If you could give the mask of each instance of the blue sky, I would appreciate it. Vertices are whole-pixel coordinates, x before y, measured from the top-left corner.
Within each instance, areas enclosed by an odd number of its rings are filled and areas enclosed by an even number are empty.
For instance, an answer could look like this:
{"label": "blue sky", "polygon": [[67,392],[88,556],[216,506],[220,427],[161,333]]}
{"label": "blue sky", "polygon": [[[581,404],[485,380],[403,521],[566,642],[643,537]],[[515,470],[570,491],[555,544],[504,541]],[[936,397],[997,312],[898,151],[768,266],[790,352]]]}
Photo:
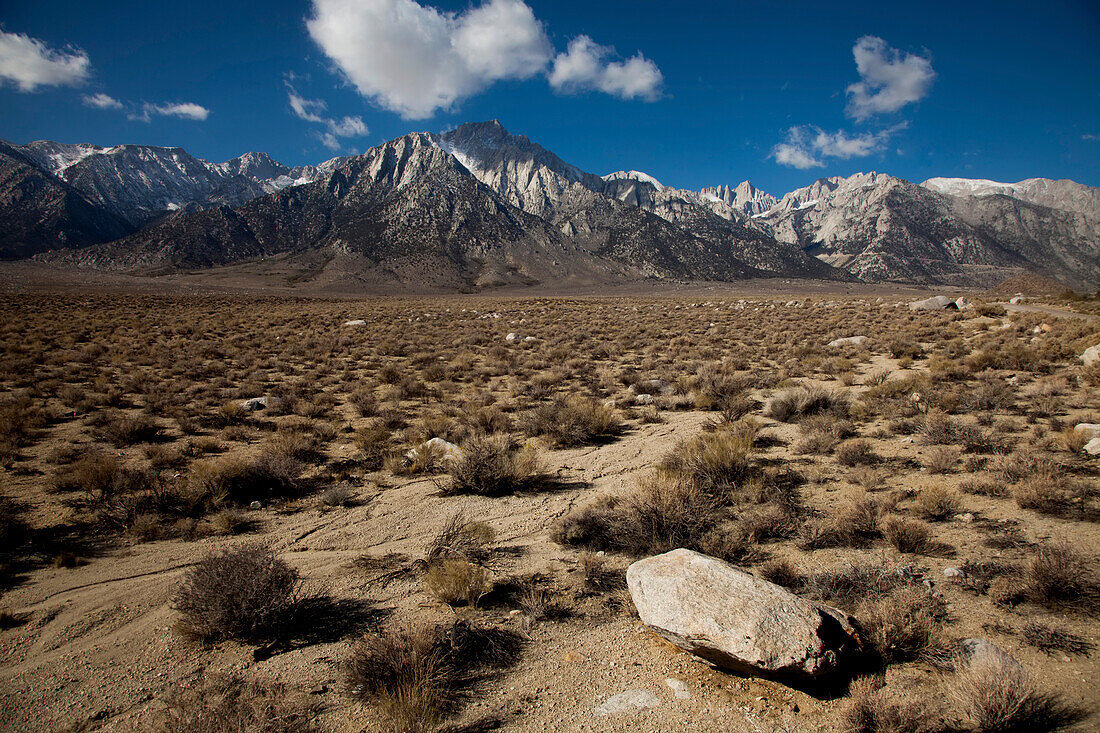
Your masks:
{"label": "blue sky", "polygon": [[586,170],[601,174],[626,167],[646,171],[668,185],[693,188],[748,180],[777,195],[822,177],[876,169],[918,182],[932,176],[960,176],[1010,181],[1041,175],[1100,186],[1100,6],[1087,2],[824,3],[477,0],[471,3],[400,0],[272,0],[265,3],[199,0],[183,3],[41,1],[0,5],[0,137],[19,143],[40,139],[101,144],[137,143],[181,146],[198,156],[217,161],[259,149],[288,164],[310,163],[369,147],[412,130],[442,131],[462,122],[496,118]]}

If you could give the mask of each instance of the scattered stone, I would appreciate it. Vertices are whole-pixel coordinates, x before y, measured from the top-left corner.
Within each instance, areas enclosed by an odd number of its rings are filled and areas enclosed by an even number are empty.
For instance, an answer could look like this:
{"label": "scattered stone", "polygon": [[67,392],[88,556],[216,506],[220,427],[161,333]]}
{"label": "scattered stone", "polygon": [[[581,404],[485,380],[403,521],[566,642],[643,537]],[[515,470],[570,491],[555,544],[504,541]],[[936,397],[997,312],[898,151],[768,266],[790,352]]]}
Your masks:
{"label": "scattered stone", "polygon": [[1081,354],[1080,358],[1085,366],[1090,366],[1097,363],[1100,363],[1100,343],[1087,349]]}
{"label": "scattered stone", "polygon": [[262,504],[259,500],[255,500],[250,503],[249,508],[252,510],[258,510],[262,509]]}
{"label": "scattered stone", "polygon": [[514,333],[506,334],[505,341],[510,343],[515,342],[518,338],[518,334]]}
{"label": "scattered stone", "polygon": [[523,339],[524,342],[532,342],[537,341],[537,338],[532,336],[528,336]]}
{"label": "scattered stone", "polygon": [[650,691],[642,689],[631,689],[613,696],[594,708],[594,714],[598,716],[608,716],[636,710],[652,708],[658,705],[660,701],[658,697]]}
{"label": "scattered stone", "polygon": [[627,583],[642,622],[674,644],[720,667],[743,673],[813,678],[835,671],[863,647],[849,617],[840,610],[805,599],[716,558],[685,549],[679,549],[635,562],[627,570]]}
{"label": "scattered stone", "polygon": [[960,522],[968,524],[973,522],[975,518],[973,513],[968,512],[962,514],[956,515],[955,519]]}
{"label": "scattered stone", "polygon": [[955,307],[959,310],[969,309],[973,307],[969,300],[964,297],[959,297],[955,302]]}
{"label": "scattered stone", "polygon": [[673,678],[666,678],[665,682],[668,687],[673,691],[674,695],[677,699],[690,699],[691,695],[687,685],[684,681]]}
{"label": "scattered stone", "polygon": [[642,381],[637,384],[631,386],[631,390],[637,393],[640,389],[644,388],[648,392],[655,392],[661,395],[669,395],[674,391],[674,387],[670,382],[660,379],[651,379]]}
{"label": "scattered stone", "polygon": [[634,401],[636,404],[643,405],[649,405],[653,404],[655,400],[653,396],[654,395],[642,393],[635,396]]}
{"label": "scattered stone", "polygon": [[460,447],[441,438],[434,437],[419,446],[413,448],[405,454],[406,459],[410,461],[415,461],[419,456],[421,450],[434,450],[442,453],[444,458],[448,460],[453,460],[463,453]]}
{"label": "scattered stone", "polygon": [[258,411],[267,407],[267,397],[255,397],[257,398],[252,398],[242,401],[241,406],[245,411]]}
{"label": "scattered stone", "polygon": [[348,320],[342,325],[347,326],[365,326],[367,321],[360,319],[354,320]]}
{"label": "scattered stone", "polygon": [[1086,443],[1083,449],[1088,455],[1100,455],[1100,437],[1091,439],[1088,443]]}
{"label": "scattered stone", "polygon": [[840,347],[850,345],[858,346],[863,344],[869,337],[862,335],[849,337],[839,338],[829,342],[828,347]]}
{"label": "scattered stone", "polygon": [[1004,661],[1017,668],[1021,667],[1017,660],[992,643],[984,639],[972,638],[968,638],[958,641],[955,645],[953,651],[958,662],[965,663],[977,654],[990,654]]}
{"label": "scattered stone", "polygon": [[965,578],[966,574],[958,568],[953,566],[950,566],[944,569],[943,574],[946,578]]}
{"label": "scattered stone", "polygon": [[1016,295],[1009,300],[1009,303],[1014,305],[1021,304],[1024,299],[1022,295]]}
{"label": "scattered stone", "polygon": [[941,295],[937,295],[924,300],[910,302],[908,306],[910,310],[916,311],[921,310],[942,310],[950,308],[957,308],[954,300],[947,296]]}

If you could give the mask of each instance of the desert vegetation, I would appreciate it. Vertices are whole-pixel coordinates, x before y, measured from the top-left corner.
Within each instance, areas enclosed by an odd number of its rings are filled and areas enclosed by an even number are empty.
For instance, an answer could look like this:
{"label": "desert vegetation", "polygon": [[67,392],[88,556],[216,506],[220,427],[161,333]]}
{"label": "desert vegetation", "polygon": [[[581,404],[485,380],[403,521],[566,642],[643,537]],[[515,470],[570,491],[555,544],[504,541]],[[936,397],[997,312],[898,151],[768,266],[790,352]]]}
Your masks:
{"label": "desert vegetation", "polygon": [[[3,657],[0,727],[24,730],[334,730],[729,729],[903,731],[1087,730],[1099,691],[1094,673],[1100,591],[1100,459],[1084,450],[1100,417],[1100,379],[1078,356],[1100,341],[1100,321],[1008,312],[989,302],[971,311],[910,312],[899,297],[642,297],[493,299],[481,296],[335,300],[272,297],[53,293],[0,296],[0,647]],[[664,643],[640,625],[624,577],[630,562],[678,547],[718,557],[805,599],[850,613],[864,642],[864,662],[827,695],[716,670]],[[659,702],[604,716],[594,712],[620,692],[651,691]],[[828,342],[855,334],[868,339],[831,348]]]}

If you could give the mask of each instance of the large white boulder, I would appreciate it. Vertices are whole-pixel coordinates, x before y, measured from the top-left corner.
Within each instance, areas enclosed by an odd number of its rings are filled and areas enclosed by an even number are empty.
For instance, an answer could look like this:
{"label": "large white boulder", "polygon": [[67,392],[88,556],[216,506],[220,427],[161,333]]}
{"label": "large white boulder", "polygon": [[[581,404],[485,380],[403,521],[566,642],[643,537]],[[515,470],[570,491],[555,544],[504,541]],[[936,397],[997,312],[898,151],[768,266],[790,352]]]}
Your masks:
{"label": "large white boulder", "polygon": [[1083,449],[1088,455],[1100,455],[1100,437],[1091,439],[1088,443],[1086,443]]}
{"label": "large white boulder", "polygon": [[1092,366],[1093,364],[1100,363],[1100,344],[1098,344],[1088,348],[1081,354],[1080,358],[1085,366]]}
{"label": "large white boulder", "polygon": [[951,307],[957,307],[954,300],[947,296],[939,295],[923,300],[910,302],[908,308],[913,311],[922,310],[942,310]]}
{"label": "large white boulder", "polygon": [[841,669],[849,657],[861,651],[861,643],[850,618],[840,610],[802,598],[781,587],[754,576],[723,561],[686,549],[679,549],[637,561],[627,569],[627,583],[641,620],[665,639],[715,665],[741,673],[810,679]]}
{"label": "large white boulder", "polygon": [[828,347],[840,347],[852,345],[855,346],[861,345],[867,341],[868,337],[863,335],[854,336],[836,339],[828,343]]}

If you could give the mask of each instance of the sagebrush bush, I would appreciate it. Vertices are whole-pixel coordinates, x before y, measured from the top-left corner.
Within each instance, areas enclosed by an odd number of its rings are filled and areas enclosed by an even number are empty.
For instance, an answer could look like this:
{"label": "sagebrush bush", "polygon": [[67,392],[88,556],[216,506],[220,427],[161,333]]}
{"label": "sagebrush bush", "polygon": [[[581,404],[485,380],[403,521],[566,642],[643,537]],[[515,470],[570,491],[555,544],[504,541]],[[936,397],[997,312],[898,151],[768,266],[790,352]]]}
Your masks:
{"label": "sagebrush bush", "polygon": [[294,694],[283,684],[249,680],[239,676],[231,676],[208,679],[196,688],[178,690],[169,697],[166,710],[156,718],[155,729],[167,733],[226,733],[230,731],[265,733],[313,733],[322,730],[314,723],[320,712],[317,704],[301,694]]}
{"label": "sagebrush bush", "polygon": [[933,521],[941,521],[959,512],[962,507],[961,500],[955,491],[943,485],[935,484],[921,489],[916,500],[916,510],[923,518]]}
{"label": "sagebrush bush", "polygon": [[277,636],[291,619],[297,597],[299,574],[268,547],[255,545],[216,553],[203,559],[189,570],[174,598],[173,605],[180,615],[180,628],[190,636],[209,641],[231,638],[250,640],[269,640]]}
{"label": "sagebrush bush", "polygon": [[445,487],[446,493],[497,496],[535,488],[544,477],[535,448],[521,446],[507,434],[477,435],[464,444],[460,453],[447,463],[446,468],[450,482]]}
{"label": "sagebrush bush", "polygon": [[931,535],[931,529],[927,524],[918,520],[895,516],[890,516],[880,524],[884,536],[897,551],[904,553],[921,553],[928,548]]}
{"label": "sagebrush bush", "polygon": [[841,708],[837,721],[837,730],[841,733],[932,733],[939,730],[934,700],[913,693],[886,689],[884,679],[879,676],[858,677],[850,683],[847,703]]}
{"label": "sagebrush bush", "polygon": [[451,557],[437,560],[428,565],[424,578],[425,588],[437,599],[449,605],[475,605],[479,599],[491,589],[492,585],[488,571],[464,558]]}
{"label": "sagebrush bush", "polygon": [[591,398],[578,396],[566,399],[557,399],[550,403],[537,407],[522,418],[521,427],[528,436],[541,436],[553,445],[562,448],[586,444],[618,434],[622,427],[621,421],[613,408]]}
{"label": "sagebrush bush", "polygon": [[1024,587],[1029,598],[1039,604],[1054,607],[1084,603],[1094,603],[1100,599],[1100,589],[1088,558],[1065,540],[1049,542],[1040,546],[1025,568]]}
{"label": "sagebrush bush", "polygon": [[943,602],[934,597],[929,589],[917,584],[906,584],[894,590],[884,597],[861,601],[856,610],[863,638],[883,661],[888,663],[912,660],[938,643],[943,624],[944,608]]}
{"label": "sagebrush bush", "polygon": [[748,429],[725,429],[699,435],[680,443],[666,454],[659,465],[660,470],[669,474],[679,481],[691,484],[703,492],[714,495],[726,494],[747,476],[755,431]]}
{"label": "sagebrush bush", "polygon": [[296,493],[302,470],[301,463],[282,452],[268,450],[253,456],[229,455],[194,463],[187,478],[188,487],[197,498],[211,506],[217,506],[227,503],[247,504],[255,500],[266,501]]}
{"label": "sagebrush bush", "polygon": [[801,384],[796,387],[784,390],[773,396],[766,404],[765,413],[768,417],[784,422],[790,422],[795,419],[818,414],[829,414],[839,418],[847,418],[849,411],[849,403],[846,395],[814,385]]}
{"label": "sagebrush bush", "polygon": [[1032,676],[1014,660],[993,650],[979,649],[969,659],[962,661],[956,674],[946,682],[949,695],[956,703],[970,729],[984,733],[1026,733],[1057,730],[1080,719],[1081,712],[1067,704],[1059,695],[1041,690]]}

